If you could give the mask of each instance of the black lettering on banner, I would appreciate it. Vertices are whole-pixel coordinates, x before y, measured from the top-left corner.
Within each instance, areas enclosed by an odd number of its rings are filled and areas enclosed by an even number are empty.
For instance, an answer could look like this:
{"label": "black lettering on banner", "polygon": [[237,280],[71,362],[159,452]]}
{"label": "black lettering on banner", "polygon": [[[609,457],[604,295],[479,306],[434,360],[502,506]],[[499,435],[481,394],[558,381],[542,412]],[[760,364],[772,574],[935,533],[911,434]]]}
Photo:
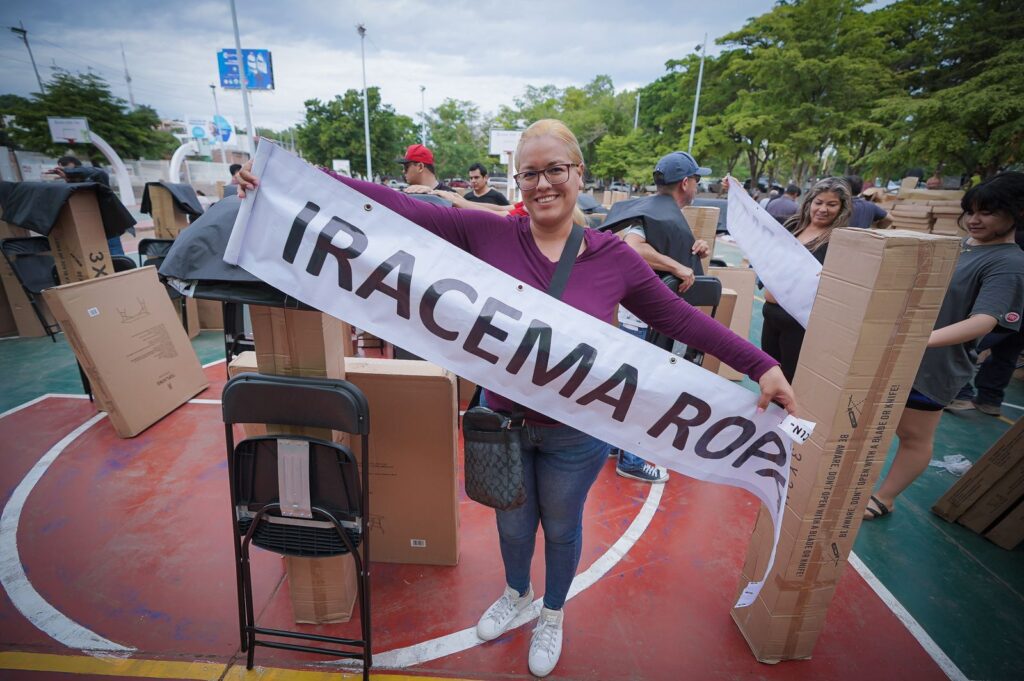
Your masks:
{"label": "black lettering on banner", "polygon": [[[317,237],[312,254],[306,268],[307,272],[315,276],[319,276],[328,253],[336,257],[338,272],[338,286],[347,291],[352,291],[352,272],[349,260],[354,259],[363,253],[369,243],[364,231],[337,217],[332,217]],[[332,240],[339,232],[343,232],[352,238],[352,244],[344,249],[333,244]]]}
{"label": "black lettering on banner", "polygon": [[522,312],[494,298],[488,298],[485,302],[464,343],[463,348],[468,352],[492,364],[496,364],[498,360],[497,356],[482,349],[479,345],[484,336],[491,336],[502,342],[508,337],[508,332],[492,324],[495,313],[499,313],[518,321],[522,316]]}
{"label": "black lettering on banner", "polygon": [[584,343],[579,344],[553,367],[549,370],[552,330],[550,326],[538,320],[532,320],[517,349],[506,368],[507,373],[514,374],[519,372],[530,355],[533,347],[537,345],[537,357],[533,372],[532,383],[538,386],[544,386],[569,370],[575,364],[579,363],[569,379],[559,391],[560,396],[570,397],[582,383],[589,373],[596,359],[597,349]]}
{"label": "black lettering on banner", "polygon": [[770,477],[776,482],[777,490],[776,511],[781,510],[782,502],[782,490],[785,483],[784,477],[777,470],[769,468],[757,470],[756,474],[763,477]]}
{"label": "black lettering on banner", "polygon": [[[701,425],[707,421],[711,414],[711,408],[707,403],[691,394],[683,392],[669,410],[648,430],[648,435],[657,438],[672,424],[678,429],[672,443],[674,448],[681,450],[685,448],[690,428]],[[682,418],[682,414],[690,406],[697,412],[692,418]]]}
{"label": "black lettering on banner", "polygon": [[282,255],[283,259],[290,263],[294,263],[301,241],[301,239],[309,222],[317,215],[320,209],[319,206],[311,202],[307,202],[305,206],[299,213],[293,221]]}
{"label": "black lettering on banner", "polygon": [[[734,416],[720,420],[707,429],[695,445],[695,451],[698,456],[707,459],[721,459],[730,455],[752,437],[756,431],[755,425],[748,419],[738,416]],[[710,446],[715,438],[726,429],[735,426],[739,427],[740,431],[734,439],[722,449],[711,451]]]}
{"label": "black lettering on banner", "polygon": [[[612,419],[623,423],[637,389],[638,373],[636,367],[623,363],[615,373],[599,386],[577,400],[578,405],[585,406],[595,401],[600,401],[610,405],[614,408]],[[609,395],[610,391],[619,385],[623,385],[620,397],[616,398]]]}
{"label": "black lettering on banner", "polygon": [[747,448],[731,465],[736,468],[740,468],[752,457],[762,458],[780,467],[786,464],[786,450],[780,436],[773,431],[769,431],[764,433]]}
{"label": "black lettering on banner", "polygon": [[[411,280],[416,258],[405,251],[399,250],[379,265],[355,292],[357,296],[367,299],[374,291],[378,291],[389,297],[393,298],[397,303],[397,314],[406,319],[410,319]],[[383,282],[396,267],[398,268],[397,281],[397,287],[386,286]]]}
{"label": "black lettering on banner", "polygon": [[462,293],[474,304],[478,296],[477,291],[464,282],[454,279],[441,279],[429,286],[426,290],[420,302],[419,315],[425,327],[433,334],[445,340],[454,341],[458,336],[458,332],[445,329],[438,324],[434,316],[434,311],[442,295],[447,292],[454,290]]}

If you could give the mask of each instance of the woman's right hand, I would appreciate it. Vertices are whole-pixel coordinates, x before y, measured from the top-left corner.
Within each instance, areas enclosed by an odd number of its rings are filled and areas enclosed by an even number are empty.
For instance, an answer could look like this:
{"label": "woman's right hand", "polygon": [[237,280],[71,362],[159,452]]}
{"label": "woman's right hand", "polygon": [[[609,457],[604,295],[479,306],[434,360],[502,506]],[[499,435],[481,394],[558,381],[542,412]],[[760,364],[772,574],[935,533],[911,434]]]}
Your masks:
{"label": "woman's right hand", "polygon": [[798,407],[793,389],[785,377],[780,367],[776,365],[764,373],[759,379],[760,395],[757,407],[759,413],[767,409],[771,402],[775,402],[784,408],[790,415],[798,416]]}
{"label": "woman's right hand", "polygon": [[238,184],[237,194],[239,198],[245,198],[247,190],[255,190],[259,183],[258,178],[251,172],[253,163],[250,158],[242,167],[235,176]]}

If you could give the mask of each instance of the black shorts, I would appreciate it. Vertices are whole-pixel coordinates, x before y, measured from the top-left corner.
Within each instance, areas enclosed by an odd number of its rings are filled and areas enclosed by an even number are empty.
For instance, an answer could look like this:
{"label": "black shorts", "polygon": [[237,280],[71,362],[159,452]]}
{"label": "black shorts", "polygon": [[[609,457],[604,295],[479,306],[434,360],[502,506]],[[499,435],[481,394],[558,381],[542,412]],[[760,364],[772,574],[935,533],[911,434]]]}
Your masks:
{"label": "black shorts", "polygon": [[943,410],[946,406],[928,397],[922,393],[912,388],[905,406],[911,409],[934,412]]}

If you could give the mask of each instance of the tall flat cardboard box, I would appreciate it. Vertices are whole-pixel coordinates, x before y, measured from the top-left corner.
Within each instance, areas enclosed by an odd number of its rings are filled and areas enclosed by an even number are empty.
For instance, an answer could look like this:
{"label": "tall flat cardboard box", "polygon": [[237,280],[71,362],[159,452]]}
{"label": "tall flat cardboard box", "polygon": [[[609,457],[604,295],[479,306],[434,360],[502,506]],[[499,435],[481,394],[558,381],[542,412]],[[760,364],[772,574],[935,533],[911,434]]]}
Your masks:
{"label": "tall flat cardboard box", "polygon": [[709,244],[710,248],[708,255],[701,259],[703,271],[708,274],[710,259],[714,252],[716,232],[720,211],[718,207],[700,206],[688,206],[682,209],[683,214],[696,240],[704,240]]}
{"label": "tall flat cardboard box", "polygon": [[155,237],[161,239],[174,239],[184,229],[188,227],[189,223],[188,215],[177,209],[170,191],[157,184],[150,184],[148,188],[152,209]]}
{"label": "tall flat cardboard box", "polygon": [[[753,314],[753,305],[756,283],[756,273],[750,267],[710,267],[710,275],[719,278],[724,288],[733,289],[737,294],[736,301],[729,328],[743,338],[748,338]],[[718,371],[719,376],[735,381],[742,380],[744,375],[722,362]]]}
{"label": "tall flat cardboard box", "polygon": [[[723,288],[719,304],[715,312],[714,318],[727,327],[731,327],[732,319],[735,312],[737,300],[737,293],[731,289]],[[723,363],[716,357],[710,354],[705,354],[702,365],[703,368],[716,374],[720,373]]]}
{"label": "tall flat cardboard box", "polygon": [[[345,379],[344,326],[341,321],[317,311],[306,311],[250,305],[250,312],[256,356],[232,362],[236,370],[252,368],[253,358],[259,373],[292,376]],[[286,566],[290,583],[312,585],[309,590],[291,588],[292,607],[298,622],[343,621],[333,618],[339,612],[336,599],[354,591],[354,578],[341,571],[323,569],[323,559],[294,557],[288,559]],[[266,432],[302,435],[348,444],[349,435],[326,429],[269,424],[265,426]],[[259,432],[259,425],[245,425],[246,434]],[[341,556],[348,561],[352,561],[351,556]]]}
{"label": "tall flat cardboard box", "polygon": [[455,375],[427,361],[353,358],[347,361],[347,379],[361,389],[368,401],[371,421],[370,438],[370,534],[373,560],[383,562],[446,565],[457,565],[459,556],[458,484],[457,479],[457,415]]}
{"label": "tall flat cardboard box", "polygon": [[65,284],[112,275],[114,271],[95,193],[91,191],[77,191],[72,193],[60,212],[58,219],[48,236],[61,284]]}
{"label": "tall flat cardboard box", "polygon": [[[833,233],[793,384],[803,417],[817,423],[811,439],[794,449],[789,496],[784,513],[776,563],[754,605],[731,612],[757,659],[766,662],[810,657],[838,581],[845,568],[867,502],[885,459],[959,253],[958,239],[898,230],[838,230]],[[743,570],[742,583],[762,578],[772,542],[770,515],[762,507]]]}
{"label": "tall flat cardboard box", "polygon": [[90,382],[100,404],[107,412],[118,435],[125,438],[135,436],[207,387],[208,382],[197,357],[178,320],[177,311],[153,267],[145,267],[100,278],[48,289],[44,296],[66,336]]}
{"label": "tall flat cardboard box", "polygon": [[314,558],[286,557],[286,570],[294,618],[297,623],[317,624],[346,622],[350,620],[357,594],[357,574],[353,557],[347,554],[332,557]]}
{"label": "tall flat cardboard box", "polygon": [[[258,373],[258,369],[256,359],[256,353],[253,351],[246,351],[234,357],[228,365],[228,371],[229,379],[234,377],[242,373]],[[242,423],[241,427],[246,438],[263,436],[267,434],[267,428],[266,424],[258,424]]]}

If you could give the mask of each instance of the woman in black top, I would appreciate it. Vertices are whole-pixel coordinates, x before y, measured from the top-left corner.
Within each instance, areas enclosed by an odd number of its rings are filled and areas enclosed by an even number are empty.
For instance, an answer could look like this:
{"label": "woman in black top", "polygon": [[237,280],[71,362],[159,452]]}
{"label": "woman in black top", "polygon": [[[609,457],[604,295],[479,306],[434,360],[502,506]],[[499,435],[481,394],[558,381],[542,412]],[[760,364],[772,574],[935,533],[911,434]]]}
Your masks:
{"label": "woman in black top", "polygon": [[[850,188],[843,179],[834,177],[821,180],[811,189],[801,204],[799,211],[788,219],[783,225],[807,247],[819,262],[824,262],[831,233],[835,229],[847,227],[852,211],[852,197]],[[762,310],[764,319],[761,337],[761,348],[780,363],[784,374],[791,383],[795,372],[805,331],[803,327],[778,304],[770,292],[765,289],[765,303]]]}

